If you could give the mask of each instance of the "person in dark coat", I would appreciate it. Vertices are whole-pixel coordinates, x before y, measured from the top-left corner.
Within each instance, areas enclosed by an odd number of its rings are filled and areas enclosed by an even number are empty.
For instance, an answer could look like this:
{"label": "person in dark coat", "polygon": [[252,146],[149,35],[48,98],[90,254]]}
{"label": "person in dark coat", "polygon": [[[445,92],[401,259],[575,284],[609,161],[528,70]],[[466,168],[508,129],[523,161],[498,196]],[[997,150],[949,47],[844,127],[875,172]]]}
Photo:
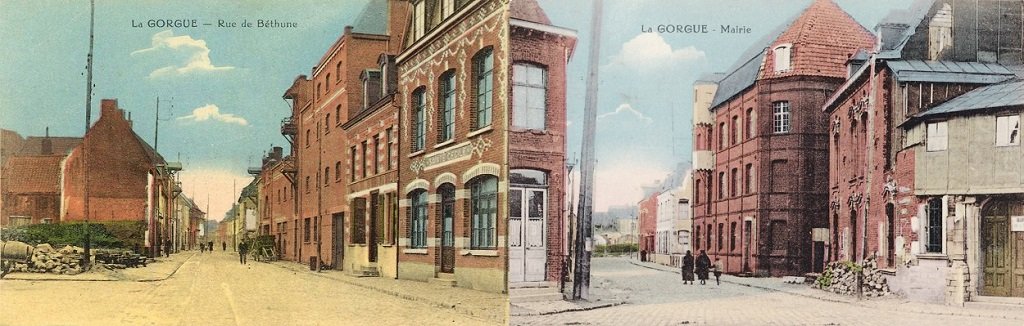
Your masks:
{"label": "person in dark coat", "polygon": [[241,242],[238,246],[238,252],[240,256],[240,263],[242,264],[246,264],[246,256],[248,251],[248,247],[246,243],[245,242]]}
{"label": "person in dark coat", "polygon": [[682,281],[686,284],[693,284],[694,278],[694,258],[690,251],[687,250],[682,260],[681,272],[682,276]]}
{"label": "person in dark coat", "polygon": [[222,241],[222,251],[226,251],[226,242]]}
{"label": "person in dark coat", "polygon": [[709,270],[711,266],[711,262],[709,257],[706,253],[705,250],[701,250],[699,255],[696,260],[696,271],[697,275],[700,280],[700,284],[704,285],[709,277]]}

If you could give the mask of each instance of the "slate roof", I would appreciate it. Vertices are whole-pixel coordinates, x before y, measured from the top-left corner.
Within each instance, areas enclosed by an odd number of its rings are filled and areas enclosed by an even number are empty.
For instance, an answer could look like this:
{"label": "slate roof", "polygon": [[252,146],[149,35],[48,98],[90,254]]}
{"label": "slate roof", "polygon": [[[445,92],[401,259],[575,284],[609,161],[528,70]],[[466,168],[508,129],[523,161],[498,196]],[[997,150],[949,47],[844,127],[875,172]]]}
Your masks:
{"label": "slate roof", "polygon": [[893,72],[897,80],[901,82],[936,82],[959,83],[983,83],[987,84],[1001,82],[1015,77],[1013,72],[1001,65],[992,63],[968,62],[911,60],[896,60],[885,62]]}
{"label": "slate roof", "polygon": [[45,156],[18,156],[9,158],[6,163],[3,169],[4,187],[3,191],[13,193],[45,193],[56,194],[60,193],[60,187],[61,163],[64,158],[64,155],[47,155]]}
{"label": "slate roof", "polygon": [[356,18],[352,31],[358,33],[381,35],[387,35],[388,9],[388,0],[370,0],[363,9],[361,13]]}
{"label": "slate roof", "polygon": [[898,40],[883,40],[883,47],[878,56],[880,58],[901,58],[903,49],[912,36],[916,33],[918,27],[929,13],[936,0],[916,0],[907,10],[892,10],[880,21],[878,25],[903,25],[907,26]]}
{"label": "slate roof", "polygon": [[[719,82],[719,86],[712,103],[713,109],[753,85],[759,79],[774,78],[798,75],[845,78],[847,73],[845,63],[858,49],[873,47],[874,35],[857,22],[831,0],[815,0],[810,6],[789,22],[757,42],[742,55],[740,60]],[[772,52],[767,50],[786,43],[793,44],[790,69],[780,73],[775,73]]]}
{"label": "slate roof", "polygon": [[551,22],[543,10],[535,0],[512,0],[510,3],[510,17],[513,18],[551,26]]}
{"label": "slate roof", "polygon": [[921,118],[993,108],[997,108],[1013,106],[1020,106],[1024,105],[1024,80],[1016,79],[1011,81],[980,87],[941,104],[917,115],[917,118]]}

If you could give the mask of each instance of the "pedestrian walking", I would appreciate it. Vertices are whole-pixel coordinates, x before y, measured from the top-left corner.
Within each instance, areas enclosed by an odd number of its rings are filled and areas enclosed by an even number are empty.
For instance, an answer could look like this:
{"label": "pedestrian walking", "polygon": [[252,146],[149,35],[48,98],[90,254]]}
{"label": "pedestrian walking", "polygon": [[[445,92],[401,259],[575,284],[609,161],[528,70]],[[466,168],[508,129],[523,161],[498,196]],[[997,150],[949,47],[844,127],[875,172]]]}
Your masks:
{"label": "pedestrian walking", "polygon": [[204,253],[205,251],[205,245],[201,243],[199,245],[201,253]]}
{"label": "pedestrian walking", "polygon": [[165,240],[164,249],[165,247],[164,254],[165,252],[165,257],[169,257],[170,252],[172,248],[172,244],[170,240]]}
{"label": "pedestrian walking", "polygon": [[694,258],[691,252],[687,250],[682,260],[681,268],[682,280],[685,284],[693,284],[694,278]]}
{"label": "pedestrian walking", "polygon": [[238,245],[238,252],[240,256],[240,263],[242,264],[246,264],[246,256],[248,249],[248,245],[244,242],[243,242]]}
{"label": "pedestrian walking", "polygon": [[700,280],[700,284],[704,285],[709,277],[709,271],[711,264],[710,258],[706,254],[705,250],[701,250],[699,255],[697,258],[695,263],[697,276]]}
{"label": "pedestrian walking", "polygon": [[721,261],[717,256],[712,266],[712,271],[716,279],[716,285],[720,285],[720,276],[722,275],[723,271],[723,266]]}
{"label": "pedestrian walking", "polygon": [[215,242],[211,241],[208,241],[207,246],[207,250],[208,250],[212,253],[214,249],[213,244]]}
{"label": "pedestrian walking", "polygon": [[222,251],[226,251],[226,242],[223,242],[222,240]]}

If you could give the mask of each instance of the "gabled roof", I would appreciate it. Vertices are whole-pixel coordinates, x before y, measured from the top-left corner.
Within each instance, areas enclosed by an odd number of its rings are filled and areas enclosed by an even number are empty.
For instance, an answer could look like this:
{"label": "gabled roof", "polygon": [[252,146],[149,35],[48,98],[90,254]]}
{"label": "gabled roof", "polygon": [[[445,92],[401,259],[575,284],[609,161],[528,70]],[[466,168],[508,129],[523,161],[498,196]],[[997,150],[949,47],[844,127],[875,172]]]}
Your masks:
{"label": "gabled roof", "polygon": [[[786,24],[780,26],[757,42],[742,55],[739,62],[720,80],[718,88],[711,105],[713,109],[750,87],[759,79],[774,78],[798,75],[845,78],[847,73],[844,62],[859,49],[872,47],[875,37],[831,0],[815,0],[811,5]],[[791,52],[791,68],[781,73],[774,72],[773,58],[771,49],[783,44],[792,44],[795,51]]]}
{"label": "gabled roof", "polygon": [[149,159],[151,163],[155,164],[159,164],[166,163],[163,157],[149,144],[145,141],[137,134],[131,129],[132,134],[133,134],[145,153]]}
{"label": "gabled roof", "polygon": [[892,40],[883,39],[882,48],[878,56],[880,58],[899,58],[903,57],[903,50],[909,40],[917,31],[918,26],[924,21],[934,4],[936,0],[917,0],[907,9],[901,9],[891,10],[878,24],[878,26],[891,25],[900,25],[906,27],[900,36]]}
{"label": "gabled roof", "polygon": [[358,33],[385,35],[387,34],[388,12],[388,0],[370,0],[356,19],[352,31]]}
{"label": "gabled roof", "polygon": [[4,180],[3,191],[13,193],[39,193],[60,194],[60,189],[61,163],[64,155],[48,155],[46,156],[18,156],[9,158],[6,163],[3,170],[3,176]]}
{"label": "gabled roof", "polygon": [[986,109],[1007,107],[1024,105],[1024,80],[1018,79],[1006,82],[980,87],[943,103],[917,115],[915,118],[924,118],[956,113],[960,113]]}
{"label": "gabled roof", "polygon": [[888,66],[892,71],[899,82],[938,82],[961,83],[994,83],[1004,81],[1014,77],[1014,73],[1001,65],[993,63],[913,60],[886,61]]}
{"label": "gabled roof", "polygon": [[510,3],[510,17],[513,18],[532,22],[547,25],[551,25],[551,21],[543,10],[535,0],[512,0]]}

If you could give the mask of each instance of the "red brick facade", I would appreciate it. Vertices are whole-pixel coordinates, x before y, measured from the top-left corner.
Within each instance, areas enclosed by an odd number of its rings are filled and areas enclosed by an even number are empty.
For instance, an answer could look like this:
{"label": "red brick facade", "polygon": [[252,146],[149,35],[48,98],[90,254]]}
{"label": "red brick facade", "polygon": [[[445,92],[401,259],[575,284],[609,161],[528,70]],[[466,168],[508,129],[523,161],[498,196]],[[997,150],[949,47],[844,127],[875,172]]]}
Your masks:
{"label": "red brick facade", "polygon": [[655,241],[657,218],[657,197],[658,193],[653,193],[646,198],[640,201],[638,205],[638,220],[639,250],[645,251],[649,254],[654,253],[655,247]]}
{"label": "red brick facade", "polygon": [[51,155],[49,156],[20,156],[10,157],[3,167],[2,203],[0,201],[0,225],[5,226],[47,223],[54,223],[60,221],[60,185],[61,165],[64,155]]}
{"label": "red brick facade", "polygon": [[[509,170],[524,169],[541,171],[547,175],[547,194],[545,224],[546,254],[546,280],[553,281],[560,280],[564,268],[566,239],[565,220],[562,216],[565,198],[566,112],[566,66],[575,48],[576,39],[573,31],[554,27],[533,0],[517,0],[510,4],[512,24],[510,32],[510,64],[542,68],[545,75],[544,128],[525,128],[513,118],[509,122]],[[514,68],[509,75],[511,112],[516,110],[515,73]],[[513,179],[509,185],[529,188],[535,185],[516,185]],[[517,233],[510,232],[510,237]]]}

